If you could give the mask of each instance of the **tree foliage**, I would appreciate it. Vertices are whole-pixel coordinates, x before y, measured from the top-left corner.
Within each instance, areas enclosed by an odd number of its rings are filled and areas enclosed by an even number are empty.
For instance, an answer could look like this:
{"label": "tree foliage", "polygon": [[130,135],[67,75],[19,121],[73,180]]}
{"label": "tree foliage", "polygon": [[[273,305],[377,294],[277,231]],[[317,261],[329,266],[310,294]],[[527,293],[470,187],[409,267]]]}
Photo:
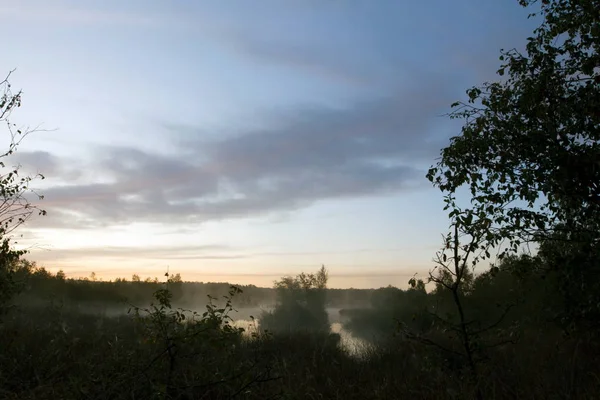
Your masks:
{"label": "tree foliage", "polygon": [[8,148],[5,152],[0,154],[0,312],[2,312],[12,297],[20,288],[14,278],[16,264],[19,259],[27,251],[14,249],[11,243],[11,233],[30,218],[36,212],[41,215],[47,214],[29,201],[28,194],[33,193],[40,200],[44,197],[39,195],[30,187],[30,183],[37,178],[44,179],[43,175],[39,174],[32,176],[23,176],[19,174],[20,166],[7,166],[4,161],[15,152],[22,141],[31,131],[19,129],[16,124],[10,122],[10,116],[15,109],[21,106],[21,92],[14,93],[9,82],[10,72],[7,77],[0,82],[0,123],[5,123],[9,134],[9,143]]}
{"label": "tree foliage", "polygon": [[[475,319],[469,317],[466,294],[473,291],[473,279],[465,279],[470,268],[491,257],[491,250],[498,249],[499,258],[519,251],[523,243],[536,242],[541,245],[539,262],[552,272],[555,293],[561,293],[560,319],[570,324],[593,321],[600,315],[597,245],[600,238],[600,0],[542,0],[538,9],[543,21],[528,39],[525,50],[501,50],[501,65],[497,72],[503,79],[467,89],[468,100],[454,103],[450,118],[464,120],[461,134],[450,139],[450,144],[442,150],[439,162],[428,170],[427,178],[443,192],[453,231],[445,237],[444,247],[435,260],[438,270],[430,274],[429,280],[436,283],[438,292],[447,290],[455,306],[455,318],[440,319],[449,329],[457,331],[477,390],[477,397],[482,399],[478,363],[482,349],[490,346],[482,340],[487,332],[498,327],[515,303],[509,302],[494,323],[481,328]],[[471,196],[470,206],[462,206],[457,200],[457,191],[467,187]],[[493,265],[487,276],[478,281],[479,288],[487,286],[500,270]],[[533,6],[536,0],[519,0],[521,6]],[[500,334],[511,340],[512,332],[506,330]]]}
{"label": "tree foliage", "polygon": [[274,287],[276,291],[276,308],[270,312],[264,312],[261,318],[261,326],[267,330],[278,331],[329,331],[329,324],[326,309],[326,292],[328,277],[328,273],[323,265],[318,272],[309,274],[301,273],[295,277],[287,276],[275,282]]}
{"label": "tree foliage", "polygon": [[600,242],[586,240],[590,235],[573,234],[568,232],[559,231],[541,242],[538,253],[539,259],[544,268],[544,273],[550,278],[548,284],[555,293],[560,293],[561,307],[554,317],[565,327],[569,329],[577,328],[586,330],[599,328],[600,314]]}
{"label": "tree foliage", "polygon": [[[451,195],[464,186],[471,190],[471,204],[463,224],[485,234],[483,238],[495,246],[507,238],[511,242],[508,251],[515,251],[524,240],[539,239],[540,235],[547,236],[559,227],[570,232],[588,232],[587,240],[598,240],[600,233],[600,74],[600,0],[542,0],[540,10],[543,22],[528,39],[525,52],[514,49],[500,51],[502,64],[497,73],[505,79],[469,89],[467,102],[456,102],[451,117],[465,120],[461,135],[452,138],[449,146],[442,150],[440,162],[431,168],[427,176],[437,187]],[[456,204],[454,196],[448,196],[448,207],[454,210]],[[535,0],[520,0],[522,6],[531,6]]]}

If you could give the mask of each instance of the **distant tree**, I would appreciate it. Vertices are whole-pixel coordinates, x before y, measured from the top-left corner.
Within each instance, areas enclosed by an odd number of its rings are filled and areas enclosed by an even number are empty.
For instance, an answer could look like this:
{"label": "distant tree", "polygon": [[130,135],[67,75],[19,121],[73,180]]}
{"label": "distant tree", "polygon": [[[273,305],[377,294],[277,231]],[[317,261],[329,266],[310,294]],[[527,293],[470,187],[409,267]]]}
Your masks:
{"label": "distant tree", "polygon": [[473,282],[472,289],[467,300],[467,308],[470,320],[488,324],[499,319],[510,306],[510,314],[496,325],[497,330],[503,330],[513,337],[518,337],[523,329],[529,328],[538,329],[547,327],[552,323],[553,316],[560,308],[560,300],[552,288],[556,283],[556,276],[548,276],[547,268],[542,263],[539,257],[523,254],[519,255],[509,255],[493,265],[488,271],[477,275]]}
{"label": "distant tree", "polygon": [[15,108],[21,107],[21,92],[13,93],[9,82],[10,72],[7,77],[0,82],[0,123],[5,123],[9,136],[9,143],[8,148],[4,153],[0,153],[0,313],[4,310],[10,300],[18,289],[14,276],[18,261],[27,252],[23,250],[15,250],[11,244],[11,233],[30,218],[36,212],[43,216],[47,213],[30,202],[28,195],[33,194],[39,199],[43,198],[30,187],[30,183],[37,178],[45,178],[39,174],[32,176],[23,176],[19,174],[20,166],[8,167],[3,160],[14,154],[23,139],[32,131],[19,129],[15,124],[10,122],[10,117]]}
{"label": "distant tree", "polygon": [[423,280],[419,279],[418,279],[413,289],[412,287],[410,290],[414,290],[417,292],[422,293],[426,293],[425,283]]}
{"label": "distant tree", "polygon": [[50,279],[52,276],[52,274],[44,267],[40,267],[33,270],[33,276],[39,279],[46,280]]}
{"label": "distant tree", "polygon": [[176,301],[181,299],[183,292],[183,281],[181,277],[180,273],[175,274],[170,276],[169,273],[164,274],[167,278],[168,288],[172,295],[172,300]]}
{"label": "distant tree", "polygon": [[301,273],[295,277],[287,276],[273,284],[276,291],[276,308],[270,312],[264,312],[261,318],[261,327],[268,330],[277,331],[329,331],[329,324],[326,309],[326,292],[328,277],[328,273],[324,266],[315,274]]}
{"label": "distant tree", "polygon": [[[569,329],[580,328],[597,330],[600,326],[600,242],[587,240],[588,234],[576,234],[558,231],[540,243],[538,255],[546,278],[546,284],[553,290],[554,298],[559,292],[561,304],[560,308],[556,310],[556,316],[563,327]],[[546,299],[550,302],[555,302],[557,299]]]}
{"label": "distant tree", "polygon": [[401,296],[403,291],[391,285],[386,286],[388,287],[378,289],[373,292],[371,296],[370,302],[372,307],[376,309],[388,308],[394,305]]}
{"label": "distant tree", "polygon": [[137,274],[133,274],[132,277],[132,282],[141,282],[141,279],[139,275]]}

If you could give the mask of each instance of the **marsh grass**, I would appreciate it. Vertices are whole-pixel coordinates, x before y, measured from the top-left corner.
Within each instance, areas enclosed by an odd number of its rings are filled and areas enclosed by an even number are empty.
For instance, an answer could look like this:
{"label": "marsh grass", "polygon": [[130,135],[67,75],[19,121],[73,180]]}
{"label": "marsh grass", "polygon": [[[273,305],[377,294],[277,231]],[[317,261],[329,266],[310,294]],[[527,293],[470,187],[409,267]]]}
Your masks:
{"label": "marsh grass", "polygon": [[[164,350],[163,343],[147,336],[147,329],[132,316],[109,317],[74,313],[54,306],[11,311],[1,323],[2,350],[0,354],[0,399],[209,399],[234,398],[257,399],[275,398],[296,399],[471,399],[475,390],[462,375],[460,360],[449,360],[447,355],[429,346],[395,337],[379,344],[364,344],[358,356],[345,350],[336,334],[297,333],[277,335],[242,335],[235,342],[225,341],[207,344],[206,340],[186,340],[179,343],[176,366],[168,395],[166,377],[169,362],[167,357],[155,358]],[[482,391],[487,399],[544,399],[595,398],[600,391],[599,369],[595,357],[599,350],[592,337],[568,338],[556,332],[528,332],[518,344],[495,349],[489,353],[489,359],[482,363]]]}

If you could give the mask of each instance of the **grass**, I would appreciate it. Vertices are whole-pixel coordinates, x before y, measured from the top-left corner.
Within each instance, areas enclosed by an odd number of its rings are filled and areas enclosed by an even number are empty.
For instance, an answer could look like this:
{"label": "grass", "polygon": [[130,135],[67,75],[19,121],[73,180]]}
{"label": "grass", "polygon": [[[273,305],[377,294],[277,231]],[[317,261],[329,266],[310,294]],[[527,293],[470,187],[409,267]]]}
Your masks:
{"label": "grass", "polygon": [[[474,387],[462,374],[459,364],[452,364],[439,349],[398,338],[376,345],[367,345],[357,357],[341,348],[338,335],[300,333],[281,335],[259,335],[239,337],[234,341],[211,342],[198,338],[177,342],[173,366],[165,352],[165,343],[159,336],[149,337],[145,324],[129,316],[111,318],[70,312],[56,307],[15,310],[3,317],[0,332],[2,339],[0,358],[0,398],[7,399],[262,399],[272,398],[293,399],[473,399]],[[599,352],[594,340],[583,338],[565,338],[557,334],[531,332],[516,345],[493,349],[482,366],[482,389],[486,399],[593,399],[600,393],[599,367],[594,356]],[[172,378],[168,381],[170,367]]]}

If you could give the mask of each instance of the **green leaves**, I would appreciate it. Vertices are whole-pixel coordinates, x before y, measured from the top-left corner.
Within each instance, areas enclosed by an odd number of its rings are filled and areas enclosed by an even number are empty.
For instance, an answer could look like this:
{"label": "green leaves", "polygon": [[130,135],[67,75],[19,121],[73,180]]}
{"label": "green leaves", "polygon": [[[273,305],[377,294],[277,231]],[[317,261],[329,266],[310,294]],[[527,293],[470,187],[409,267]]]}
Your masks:
{"label": "green leaves", "polygon": [[[525,54],[515,50],[501,51],[499,76],[507,75],[505,81],[488,83],[467,90],[468,102],[453,102],[450,117],[465,120],[461,135],[452,138],[449,146],[442,150],[440,161],[429,169],[426,177],[444,193],[453,194],[463,185],[471,191],[471,207],[460,211],[451,203],[445,202],[451,219],[464,215],[455,221],[496,245],[500,240],[521,237],[527,241],[552,229],[555,224],[569,221],[570,229],[600,231],[600,166],[596,165],[600,155],[600,89],[600,80],[600,27],[600,0],[569,1],[550,0],[542,7],[543,23],[528,40]],[[485,227],[476,223],[484,213],[492,223]],[[520,246],[513,241],[509,251],[516,251]],[[529,5],[531,1],[523,1],[523,5]]]}
{"label": "green leaves", "polygon": [[[0,251],[0,313],[18,290],[17,286],[12,277],[13,266],[26,251],[15,251],[10,245],[10,234],[17,228],[28,220],[37,209],[39,215],[46,215],[45,211],[39,209],[29,201],[27,194],[32,193],[42,199],[30,186],[31,182],[39,176],[19,176],[20,166],[10,166],[7,172],[3,170],[8,166],[0,160],[0,240],[2,244]],[[6,122],[10,141],[7,150],[0,154],[0,159],[10,156],[15,152],[22,139],[30,132],[15,128],[16,125],[9,122],[9,118],[13,110],[21,105],[21,93],[13,93],[9,81],[10,73],[0,84],[0,123]]]}
{"label": "green leaves", "polygon": [[326,290],[329,273],[323,265],[316,273],[301,273],[295,277],[286,276],[275,282],[274,287],[276,291],[276,306],[271,312],[263,312],[261,316],[261,327],[274,331],[284,331],[288,332],[297,330],[320,331],[329,331],[329,326],[327,313],[325,309],[326,303]]}

